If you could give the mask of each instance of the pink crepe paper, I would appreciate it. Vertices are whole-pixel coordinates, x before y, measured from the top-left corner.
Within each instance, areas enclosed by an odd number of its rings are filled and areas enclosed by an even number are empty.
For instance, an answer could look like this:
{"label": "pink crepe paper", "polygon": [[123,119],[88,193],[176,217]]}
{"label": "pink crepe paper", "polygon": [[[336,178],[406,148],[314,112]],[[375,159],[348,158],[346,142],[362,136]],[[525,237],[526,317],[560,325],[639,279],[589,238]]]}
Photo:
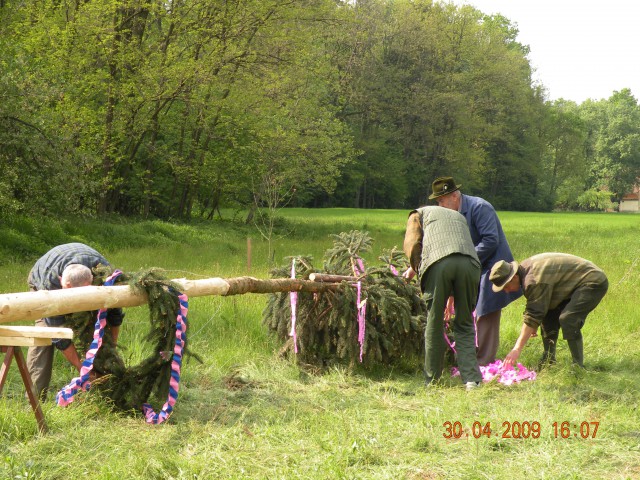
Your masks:
{"label": "pink crepe paper", "polygon": [[360,346],[360,362],[362,362],[364,342],[365,337],[366,315],[366,305],[367,299],[361,300],[361,283],[359,280],[356,284],[357,292],[357,306],[358,314],[357,312],[358,330],[358,339]]}
{"label": "pink crepe paper", "polygon": [[354,276],[358,277],[364,274],[365,273],[365,269],[363,261],[360,257],[356,256],[354,261],[352,258],[352,267]]}
{"label": "pink crepe paper", "polygon": [[475,338],[475,346],[477,349],[479,345],[478,342],[478,328],[477,326],[478,318],[476,315],[475,309],[474,312],[472,314],[474,322]]}
{"label": "pink crepe paper", "polygon": [[[454,353],[456,353],[455,346],[455,342],[451,342],[446,332],[449,330],[449,323],[455,316],[455,306],[452,301],[450,304],[449,301],[445,307],[444,318],[444,335],[446,342]],[[478,349],[478,339],[477,318],[474,310],[472,314],[474,322],[475,346]]]}
{"label": "pink crepe paper", "polygon": [[[357,289],[357,297],[356,301],[358,328],[358,339],[360,346],[360,362],[362,362],[364,348],[364,344],[366,323],[366,305],[367,299],[361,299],[362,289],[361,281],[357,281],[354,285]],[[352,267],[354,276],[359,277],[365,274],[365,270],[364,263],[360,257],[356,256],[354,261],[352,258]]]}
{"label": "pink crepe paper", "polygon": [[[508,386],[526,380],[535,380],[537,375],[535,371],[529,370],[520,363],[517,364],[516,367],[503,368],[503,361],[499,359],[485,366],[480,366],[483,382],[489,382],[495,380],[504,385]],[[452,367],[451,374],[454,377],[460,375],[458,367]]]}

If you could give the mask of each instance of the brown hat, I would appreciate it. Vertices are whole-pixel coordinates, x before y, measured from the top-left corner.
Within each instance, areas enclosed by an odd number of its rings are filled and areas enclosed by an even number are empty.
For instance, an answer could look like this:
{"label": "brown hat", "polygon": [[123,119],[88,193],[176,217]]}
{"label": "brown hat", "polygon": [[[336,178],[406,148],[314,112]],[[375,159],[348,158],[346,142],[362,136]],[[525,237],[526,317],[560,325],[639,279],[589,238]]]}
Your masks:
{"label": "brown hat", "polygon": [[460,189],[462,185],[456,185],[452,177],[440,177],[433,181],[432,186],[432,194],[428,198],[431,200],[451,193],[455,191]]}
{"label": "brown hat", "polygon": [[510,282],[517,272],[518,268],[518,264],[516,261],[508,262],[500,260],[491,268],[489,279],[493,284],[491,289],[495,292],[499,292]]}

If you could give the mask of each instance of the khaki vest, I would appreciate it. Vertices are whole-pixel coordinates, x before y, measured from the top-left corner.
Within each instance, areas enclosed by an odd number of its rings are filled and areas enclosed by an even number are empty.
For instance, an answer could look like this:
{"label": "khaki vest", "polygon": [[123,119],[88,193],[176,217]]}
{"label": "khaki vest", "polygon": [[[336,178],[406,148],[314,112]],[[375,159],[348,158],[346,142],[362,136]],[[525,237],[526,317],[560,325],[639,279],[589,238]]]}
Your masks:
{"label": "khaki vest", "polygon": [[445,257],[457,253],[466,255],[472,258],[479,268],[480,262],[476,253],[469,229],[465,217],[456,211],[436,206],[428,206],[415,210],[420,214],[423,231],[421,260],[418,273],[421,277],[431,265]]}

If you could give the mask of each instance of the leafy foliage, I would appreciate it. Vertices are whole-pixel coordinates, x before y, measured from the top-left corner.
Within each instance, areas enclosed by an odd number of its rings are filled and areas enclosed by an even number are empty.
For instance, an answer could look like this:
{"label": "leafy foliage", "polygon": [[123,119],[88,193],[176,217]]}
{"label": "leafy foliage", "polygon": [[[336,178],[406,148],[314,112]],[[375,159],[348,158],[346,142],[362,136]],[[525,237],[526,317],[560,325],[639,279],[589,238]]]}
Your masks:
{"label": "leafy foliage", "polygon": [[640,161],[640,108],[627,88],[606,99],[577,106],[563,101],[546,103],[544,87],[533,83],[528,47],[519,42],[517,25],[501,15],[486,15],[475,8],[425,0],[376,0],[355,2],[255,0],[215,2],[107,0],[98,2],[44,0],[40,2],[0,2],[0,169],[0,206],[3,212],[108,214],[165,218],[215,217],[225,206],[249,208],[248,224],[257,210],[271,211],[279,201],[295,206],[354,206],[358,208],[404,208],[424,203],[428,185],[436,176],[454,174],[469,193],[481,195],[500,209],[527,210],[577,207],[577,196],[590,189],[607,189],[619,200],[637,180]]}
{"label": "leafy foliage", "polygon": [[577,199],[577,203],[580,208],[587,211],[603,211],[613,209],[615,206],[611,200],[611,196],[610,192],[594,190],[589,190],[582,193]]}

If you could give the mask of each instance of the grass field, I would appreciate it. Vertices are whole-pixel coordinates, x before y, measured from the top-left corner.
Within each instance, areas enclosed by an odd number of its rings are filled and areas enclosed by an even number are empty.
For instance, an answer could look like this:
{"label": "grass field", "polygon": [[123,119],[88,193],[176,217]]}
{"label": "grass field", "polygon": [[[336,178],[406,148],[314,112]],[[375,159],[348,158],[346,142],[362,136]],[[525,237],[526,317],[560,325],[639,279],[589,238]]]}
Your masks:
{"label": "grass field", "polygon": [[[270,338],[260,320],[267,297],[259,295],[192,298],[190,303],[189,330],[190,347],[205,361],[184,363],[179,400],[168,424],[148,426],[141,417],[115,413],[98,397],[89,394],[63,410],[49,400],[43,406],[51,432],[39,435],[14,365],[0,400],[0,478],[29,479],[95,478],[102,479],[433,479],[456,478],[483,479],[631,479],[640,478],[639,386],[640,382],[640,319],[637,296],[640,273],[639,216],[615,214],[550,214],[499,212],[516,260],[545,251],[569,252],[595,261],[608,274],[611,289],[599,307],[590,315],[584,328],[586,371],[573,369],[565,342],[558,346],[558,364],[539,373],[537,380],[511,386],[489,384],[467,393],[456,378],[446,378],[443,387],[425,389],[419,365],[412,370],[378,369],[373,373],[337,367],[317,376],[276,355],[280,345]],[[16,220],[0,229],[0,292],[24,291],[26,274],[38,255],[58,242],[81,241],[97,247],[116,267],[132,272],[153,266],[165,269],[171,278],[233,277],[247,274],[266,279],[269,268],[267,245],[255,231],[231,221],[174,225],[158,222],[86,221],[33,222]],[[331,243],[330,234],[353,229],[367,230],[375,240],[375,249],[366,260],[373,261],[380,250],[402,245],[407,212],[340,209],[286,209],[273,242],[277,264],[288,255],[312,255],[319,260]],[[133,364],[146,355],[142,345],[147,323],[147,308],[128,309],[121,336],[124,357]],[[523,298],[503,310],[499,356],[509,352],[520,330]],[[532,339],[519,359],[528,367],[534,367],[542,351],[540,340]],[[68,382],[74,373],[57,354],[53,383],[58,388]],[[525,439],[507,435],[532,426],[535,431]],[[447,421],[461,437],[447,439]],[[492,435],[473,436],[488,424]],[[252,243],[250,270],[247,253],[248,236]]]}

